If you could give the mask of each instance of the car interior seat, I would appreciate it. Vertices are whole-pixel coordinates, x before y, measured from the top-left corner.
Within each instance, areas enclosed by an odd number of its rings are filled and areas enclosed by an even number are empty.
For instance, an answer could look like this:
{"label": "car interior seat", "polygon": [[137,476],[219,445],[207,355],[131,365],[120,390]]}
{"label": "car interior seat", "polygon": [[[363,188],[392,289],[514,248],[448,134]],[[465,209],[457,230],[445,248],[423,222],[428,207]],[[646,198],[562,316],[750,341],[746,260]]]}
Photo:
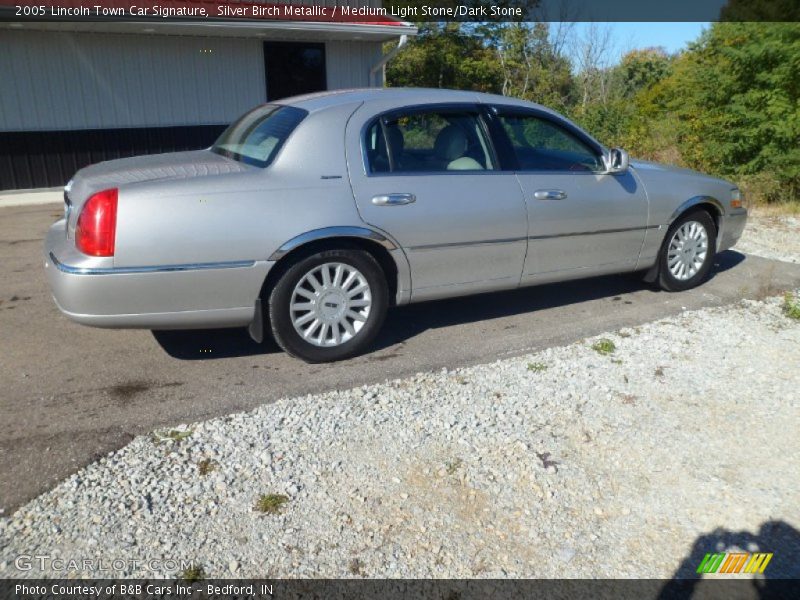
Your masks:
{"label": "car interior seat", "polygon": [[434,154],[438,160],[442,162],[445,166],[446,170],[483,170],[484,168],[478,161],[473,158],[466,155],[469,145],[467,137],[465,133],[460,127],[451,124],[441,130],[437,136],[434,145]]}

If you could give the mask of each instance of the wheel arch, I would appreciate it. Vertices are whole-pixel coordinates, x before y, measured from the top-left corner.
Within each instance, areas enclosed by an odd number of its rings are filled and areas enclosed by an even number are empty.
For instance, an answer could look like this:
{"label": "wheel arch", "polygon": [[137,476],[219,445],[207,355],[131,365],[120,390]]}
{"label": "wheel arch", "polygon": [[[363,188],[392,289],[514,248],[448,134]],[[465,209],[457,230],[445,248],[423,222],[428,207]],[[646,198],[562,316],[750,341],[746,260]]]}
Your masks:
{"label": "wheel arch", "polygon": [[[724,214],[724,205],[715,197],[708,195],[698,195],[690,198],[677,207],[668,220],[664,229],[665,233],[660,245],[658,257],[660,256],[664,246],[668,241],[669,231],[673,224],[684,215],[689,212],[700,209],[706,211],[713,220],[716,231],[717,245],[719,244],[722,221]],[[659,275],[659,260],[657,259],[655,263],[645,274],[643,278],[647,283],[654,283]]]}
{"label": "wheel arch", "polygon": [[724,206],[721,201],[714,197],[709,195],[697,195],[687,200],[677,207],[670,217],[667,223],[667,230],[671,227],[674,222],[688,212],[697,209],[702,209],[709,213],[713,220],[718,234],[720,230],[721,220],[725,213]]}
{"label": "wheel arch", "polygon": [[323,250],[340,247],[357,248],[365,251],[372,255],[380,265],[386,276],[390,294],[390,305],[405,304],[410,296],[410,268],[405,255],[397,243],[386,234],[367,227],[357,226],[335,226],[305,232],[289,240],[280,246],[268,259],[277,263],[270,269],[258,297],[264,299],[276,282],[291,264],[302,258]]}

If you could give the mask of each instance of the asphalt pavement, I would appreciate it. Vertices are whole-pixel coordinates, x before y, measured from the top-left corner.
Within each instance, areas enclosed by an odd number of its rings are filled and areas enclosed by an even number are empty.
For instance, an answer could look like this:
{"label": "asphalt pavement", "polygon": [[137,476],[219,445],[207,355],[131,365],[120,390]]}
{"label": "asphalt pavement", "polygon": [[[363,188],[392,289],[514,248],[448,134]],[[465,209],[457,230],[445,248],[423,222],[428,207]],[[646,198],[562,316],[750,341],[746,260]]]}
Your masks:
{"label": "asphalt pavement", "polygon": [[0,508],[7,514],[88,463],[154,429],[245,410],[286,397],[357,386],[429,370],[477,364],[571,342],[606,331],[633,326],[686,310],[729,304],[744,298],[761,298],[800,285],[800,266],[727,251],[719,256],[712,279],[696,290],[674,294],[656,291],[629,276],[612,276],[422,304],[392,310],[372,353],[348,361],[311,366],[282,354],[273,343],[254,344],[243,329],[154,333],[142,330],[100,330],[73,324],[57,311],[47,287],[43,270],[42,239],[49,225],[63,214],[61,205],[0,207],[0,420]]}

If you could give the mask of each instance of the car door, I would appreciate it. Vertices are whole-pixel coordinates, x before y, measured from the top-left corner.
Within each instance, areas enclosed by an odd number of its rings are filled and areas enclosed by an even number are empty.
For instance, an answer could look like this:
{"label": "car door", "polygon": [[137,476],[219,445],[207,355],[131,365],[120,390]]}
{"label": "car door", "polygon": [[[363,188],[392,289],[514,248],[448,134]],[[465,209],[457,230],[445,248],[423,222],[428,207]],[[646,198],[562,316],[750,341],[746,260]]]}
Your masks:
{"label": "car door", "polygon": [[526,210],[519,185],[513,173],[501,171],[486,129],[486,124],[477,106],[469,104],[420,106],[387,111],[377,116],[367,104],[355,114],[348,126],[348,136],[358,136],[359,154],[351,144],[348,154],[350,176],[359,212],[365,222],[388,233],[405,251],[411,270],[413,301],[488,290],[516,287],[520,281],[526,248],[527,225]]}
{"label": "car door", "polygon": [[616,174],[605,173],[602,147],[576,127],[548,112],[508,107],[497,107],[492,112],[493,128],[502,152],[509,153],[523,191],[528,215],[528,250],[523,271],[522,283],[559,279],[635,269],[648,223],[648,201],[644,189],[631,170]]}

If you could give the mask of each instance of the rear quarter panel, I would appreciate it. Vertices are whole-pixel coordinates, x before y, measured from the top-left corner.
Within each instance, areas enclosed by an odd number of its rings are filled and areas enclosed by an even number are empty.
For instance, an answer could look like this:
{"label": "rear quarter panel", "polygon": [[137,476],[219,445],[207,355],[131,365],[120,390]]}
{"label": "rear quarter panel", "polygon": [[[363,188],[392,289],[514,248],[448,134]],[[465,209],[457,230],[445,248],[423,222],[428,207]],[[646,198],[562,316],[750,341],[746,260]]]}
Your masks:
{"label": "rear quarter panel", "polygon": [[345,122],[359,104],[352,104],[308,115],[288,139],[274,163],[265,169],[251,168],[244,172],[189,179],[141,183],[120,187],[114,267],[220,262],[244,260],[266,260],[282,243],[306,231],[332,225],[361,225],[347,177],[343,142]]}

